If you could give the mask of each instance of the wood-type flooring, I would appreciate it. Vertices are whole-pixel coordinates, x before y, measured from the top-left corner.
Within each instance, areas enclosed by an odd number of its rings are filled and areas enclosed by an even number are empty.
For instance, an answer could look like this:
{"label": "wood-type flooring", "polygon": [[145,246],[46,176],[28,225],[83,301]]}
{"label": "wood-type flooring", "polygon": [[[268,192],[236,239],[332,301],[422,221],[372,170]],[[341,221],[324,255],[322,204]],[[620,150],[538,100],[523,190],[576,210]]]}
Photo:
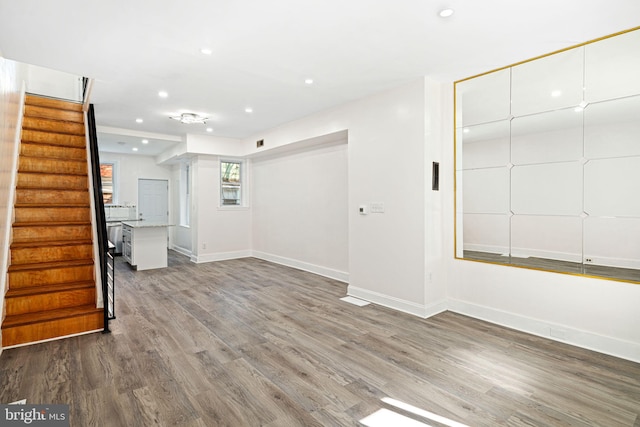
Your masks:
{"label": "wood-type flooring", "polygon": [[26,399],[28,403],[69,403],[71,426],[392,426],[567,426],[640,427],[640,364],[551,341],[448,312],[424,319],[374,305],[360,307],[338,300],[346,294],[346,284],[253,258],[196,264],[170,250],[169,268],[135,272],[120,257],[117,261],[116,315],[111,334],[93,334],[6,350],[0,357],[0,403]]}

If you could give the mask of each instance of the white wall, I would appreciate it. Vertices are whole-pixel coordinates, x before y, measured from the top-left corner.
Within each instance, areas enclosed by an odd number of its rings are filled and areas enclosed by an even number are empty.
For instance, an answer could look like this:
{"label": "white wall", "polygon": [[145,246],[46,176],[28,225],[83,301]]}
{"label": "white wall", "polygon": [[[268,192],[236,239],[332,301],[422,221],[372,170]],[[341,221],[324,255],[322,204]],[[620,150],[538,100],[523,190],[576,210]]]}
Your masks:
{"label": "white wall", "polygon": [[252,163],[251,183],[252,237],[252,252],[254,256],[326,275],[344,281],[348,281],[348,202],[347,149],[346,140],[342,144],[316,147],[301,152],[254,159]]}
{"label": "white wall", "polygon": [[[23,70],[20,64],[5,59],[0,56],[0,324],[4,318],[4,298],[6,290],[7,278],[6,274],[9,258],[9,249],[11,228],[13,220],[13,208],[15,181],[15,174],[23,105]],[[2,350],[0,331],[0,353]]]}
{"label": "white wall", "polygon": [[[100,162],[112,162],[116,163],[118,169],[116,182],[117,200],[115,204],[132,204],[137,206],[138,202],[138,178],[151,179],[158,179],[171,180],[172,176],[171,166],[166,166],[158,165],[153,157],[145,156],[100,152]],[[172,205],[173,195],[170,190],[169,199],[169,204]],[[170,217],[170,222],[174,219]],[[172,189],[172,184],[169,188]]]}
{"label": "white wall", "polygon": [[174,218],[175,227],[170,227],[169,231],[172,248],[173,249],[187,256],[191,256],[192,252],[192,230],[191,226],[185,226],[180,223],[180,216],[181,202],[180,189],[183,184],[182,181],[184,178],[181,168],[181,164],[173,164],[171,171],[172,175],[171,182],[171,193],[174,195],[173,202],[170,207],[171,218]]}
{"label": "white wall", "polygon": [[82,101],[83,96],[82,89],[82,77],[63,72],[37,66],[33,65],[26,65],[27,69],[26,90],[30,93],[52,97],[76,101]]}
{"label": "white wall", "polygon": [[[349,293],[385,305],[424,316],[427,309],[425,287],[425,268],[427,255],[425,249],[425,83],[423,78],[400,87],[298,120],[250,137],[247,141],[264,140],[264,150],[348,129],[348,151],[349,269]],[[384,213],[360,215],[357,207],[373,203],[384,203]]]}
{"label": "white wall", "polygon": [[192,159],[192,192],[193,196],[191,221],[192,251],[192,260],[197,263],[250,256],[251,238],[251,213],[249,207],[219,207],[220,185],[220,160],[218,156],[199,155]]}

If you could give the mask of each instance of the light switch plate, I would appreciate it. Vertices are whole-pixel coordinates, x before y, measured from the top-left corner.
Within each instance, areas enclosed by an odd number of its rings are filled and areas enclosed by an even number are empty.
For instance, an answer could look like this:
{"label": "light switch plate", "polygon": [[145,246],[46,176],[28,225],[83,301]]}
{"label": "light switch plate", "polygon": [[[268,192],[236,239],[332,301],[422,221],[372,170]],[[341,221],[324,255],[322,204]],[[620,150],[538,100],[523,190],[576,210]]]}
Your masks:
{"label": "light switch plate", "polygon": [[371,203],[370,207],[371,213],[384,213],[385,211],[384,203]]}

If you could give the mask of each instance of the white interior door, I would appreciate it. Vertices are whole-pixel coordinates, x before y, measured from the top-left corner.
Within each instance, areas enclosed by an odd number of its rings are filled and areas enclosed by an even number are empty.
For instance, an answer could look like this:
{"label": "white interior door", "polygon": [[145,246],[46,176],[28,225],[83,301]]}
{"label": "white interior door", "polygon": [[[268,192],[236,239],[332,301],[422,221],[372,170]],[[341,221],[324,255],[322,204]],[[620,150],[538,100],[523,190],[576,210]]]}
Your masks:
{"label": "white interior door", "polygon": [[163,222],[168,222],[168,180],[143,179],[138,179],[138,218],[146,221]]}

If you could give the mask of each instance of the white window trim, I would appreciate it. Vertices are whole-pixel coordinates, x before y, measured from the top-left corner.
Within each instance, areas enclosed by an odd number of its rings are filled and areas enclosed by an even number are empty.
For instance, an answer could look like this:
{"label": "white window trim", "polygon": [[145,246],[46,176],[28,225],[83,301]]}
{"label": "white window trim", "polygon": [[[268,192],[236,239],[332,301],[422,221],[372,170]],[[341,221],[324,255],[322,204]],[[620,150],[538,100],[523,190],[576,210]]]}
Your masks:
{"label": "white window trim", "polygon": [[119,185],[118,187],[119,179],[119,161],[115,160],[101,160],[100,163],[101,165],[106,164],[112,164],[112,203],[108,204],[105,204],[105,206],[115,206],[119,205]]}
{"label": "white window trim", "polygon": [[[248,188],[247,184],[248,180],[248,162],[246,159],[238,158],[220,158],[218,166],[218,210],[223,211],[228,210],[232,211],[247,210],[249,209],[248,202]],[[222,163],[225,162],[240,163],[240,205],[222,205]]]}
{"label": "white window trim", "polygon": [[191,218],[191,199],[193,190],[192,183],[192,167],[191,163],[184,163],[180,165],[179,194],[179,226],[183,228],[190,228]]}

